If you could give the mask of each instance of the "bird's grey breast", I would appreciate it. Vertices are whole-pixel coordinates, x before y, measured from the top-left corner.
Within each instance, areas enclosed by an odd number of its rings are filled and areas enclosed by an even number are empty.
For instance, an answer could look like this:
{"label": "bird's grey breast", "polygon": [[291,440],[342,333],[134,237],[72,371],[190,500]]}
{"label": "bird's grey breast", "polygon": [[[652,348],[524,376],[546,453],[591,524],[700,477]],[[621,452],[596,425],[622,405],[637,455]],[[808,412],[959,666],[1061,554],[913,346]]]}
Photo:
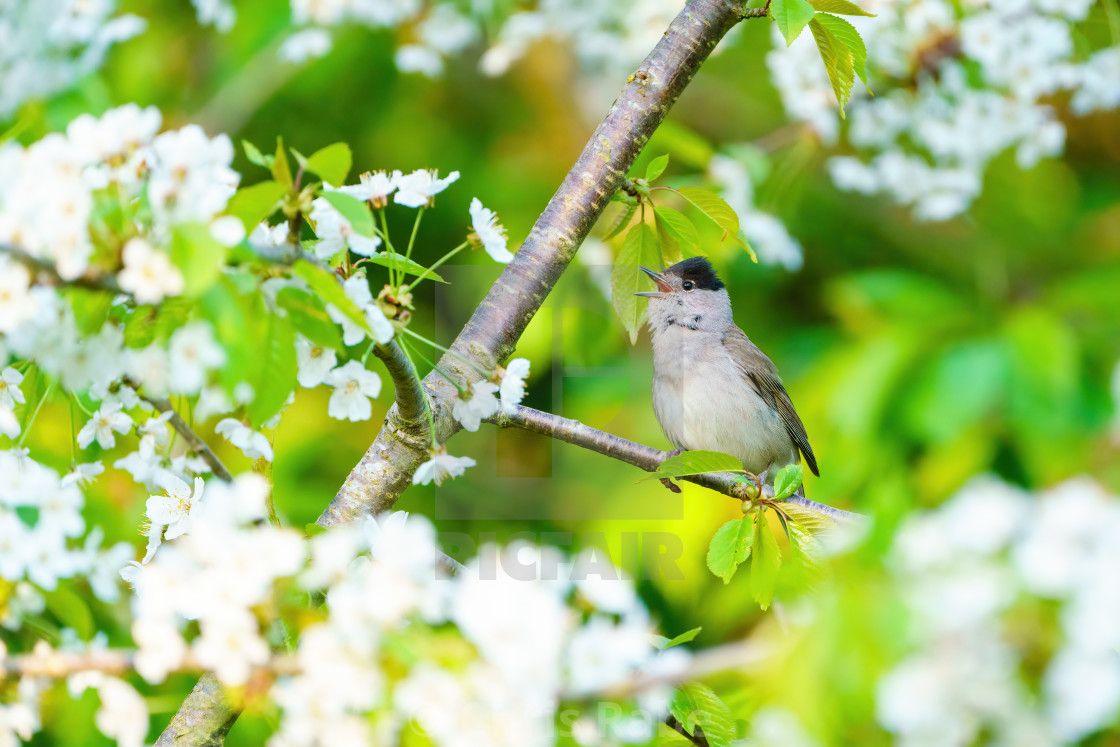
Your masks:
{"label": "bird's grey breast", "polygon": [[654,361],[653,400],[655,413],[668,439],[678,448],[689,450],[703,449],[729,453],[741,459],[748,470],[760,473],[773,463],[783,465],[795,460],[797,456],[780,416],[761,399],[745,377],[742,369],[722,343],[722,334],[673,325],[654,333]]}

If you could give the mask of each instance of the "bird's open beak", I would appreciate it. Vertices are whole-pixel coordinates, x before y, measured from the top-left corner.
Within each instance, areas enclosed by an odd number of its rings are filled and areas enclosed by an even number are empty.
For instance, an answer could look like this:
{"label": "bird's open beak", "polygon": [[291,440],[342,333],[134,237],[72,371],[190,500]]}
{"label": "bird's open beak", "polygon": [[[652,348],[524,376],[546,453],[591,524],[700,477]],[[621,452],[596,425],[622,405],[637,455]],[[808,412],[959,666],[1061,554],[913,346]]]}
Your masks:
{"label": "bird's open beak", "polygon": [[637,292],[633,295],[654,298],[660,297],[672,291],[671,287],[661,274],[644,267],[638,268],[647,274],[657,285],[658,291],[642,292]]}

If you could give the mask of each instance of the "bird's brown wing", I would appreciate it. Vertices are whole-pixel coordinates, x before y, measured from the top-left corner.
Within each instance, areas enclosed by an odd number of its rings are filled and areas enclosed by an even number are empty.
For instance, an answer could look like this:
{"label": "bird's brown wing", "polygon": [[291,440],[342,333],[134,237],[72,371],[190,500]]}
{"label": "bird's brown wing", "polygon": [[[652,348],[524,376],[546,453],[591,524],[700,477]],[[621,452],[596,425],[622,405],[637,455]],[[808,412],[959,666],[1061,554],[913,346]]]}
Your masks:
{"label": "bird's brown wing", "polygon": [[769,407],[779,414],[792,441],[800,451],[813,474],[819,476],[818,467],[803,424],[796,411],[772,361],[736,326],[731,325],[724,334],[722,342],[741,369],[744,376],[758,394]]}

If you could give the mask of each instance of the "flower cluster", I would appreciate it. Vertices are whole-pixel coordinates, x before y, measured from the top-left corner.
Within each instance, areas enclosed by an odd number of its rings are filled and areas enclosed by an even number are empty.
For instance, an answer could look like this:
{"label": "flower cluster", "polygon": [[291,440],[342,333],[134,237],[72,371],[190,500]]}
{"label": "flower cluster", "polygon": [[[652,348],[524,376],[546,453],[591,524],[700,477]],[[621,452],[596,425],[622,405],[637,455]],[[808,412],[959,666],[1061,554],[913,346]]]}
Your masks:
{"label": "flower cluster", "polygon": [[[992,478],[978,478],[940,509],[910,518],[894,541],[895,575],[913,619],[909,630],[917,649],[880,681],[877,700],[878,720],[906,745],[947,745],[972,743],[982,732],[1005,744],[1071,744],[1113,723],[1120,704],[1120,662],[1115,655],[1120,642],[1120,594],[1114,580],[1120,572],[1120,553],[1114,538],[1120,527],[1120,501],[1086,478],[1073,479],[1035,498]],[[1047,617],[1056,612],[1057,631],[1052,642],[1015,637],[1015,620],[1034,613]],[[1038,703],[1019,674],[1026,659],[1043,666]]]}
{"label": "flower cluster", "polygon": [[[987,165],[1001,153],[1012,149],[1021,168],[1031,168],[1042,159],[1062,153],[1066,130],[1050,101],[1057,92],[1072,91],[1072,110],[1079,115],[1120,106],[1120,47],[1101,50],[1080,61],[1074,45],[1075,25],[1088,17],[1090,0],[986,0],[962,4],[943,0],[867,0],[859,4],[877,17],[850,19],[866,41],[873,97],[855,98],[850,105],[847,139],[860,155],[835,157],[829,162],[833,180],[840,188],[868,194],[885,194],[911,209],[919,219],[944,220],[964,212],[979,194]],[[834,96],[811,35],[805,33],[788,50],[775,31],[775,50],[767,56],[772,77],[789,115],[810,125],[827,144],[837,141],[841,121]]]}

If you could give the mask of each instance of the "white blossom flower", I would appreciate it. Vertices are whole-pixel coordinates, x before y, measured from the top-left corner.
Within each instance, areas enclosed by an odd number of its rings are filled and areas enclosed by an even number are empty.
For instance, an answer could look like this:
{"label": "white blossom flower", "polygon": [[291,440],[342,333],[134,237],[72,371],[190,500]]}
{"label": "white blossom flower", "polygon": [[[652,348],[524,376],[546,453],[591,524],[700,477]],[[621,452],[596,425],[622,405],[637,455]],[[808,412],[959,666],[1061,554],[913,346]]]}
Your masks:
{"label": "white blossom flower", "polygon": [[195,477],[193,492],[185,482],[168,473],[160,476],[157,482],[166,491],[166,495],[154,495],[149,497],[146,504],[146,514],[153,525],[161,525],[165,528],[162,539],[169,540],[174,539],[189,531],[191,509],[201,500],[205,483],[201,477]]}
{"label": "white blossom flower", "polygon": [[205,383],[208,372],[224,363],[226,358],[224,350],[215,342],[210,326],[207,322],[197,321],[180,328],[172,334],[169,347],[170,365],[170,387],[173,392],[185,394],[197,394]]}
{"label": "white blossom flower", "polygon": [[418,208],[433,205],[435,195],[443,191],[452,183],[459,179],[460,174],[457,170],[452,172],[446,177],[440,180],[437,170],[427,170],[421,169],[399,178],[398,183],[398,189],[393,199],[396,203],[409,207]]}
{"label": "white blossom flower", "polygon": [[8,407],[0,405],[0,433],[12,439],[17,438],[21,432],[21,427],[18,419]]}
{"label": "white blossom flower", "polygon": [[23,376],[17,369],[10,367],[6,367],[0,373],[0,407],[5,407],[13,409],[17,403],[21,404],[25,403],[25,397],[19,386],[23,380]]}
{"label": "white blossom flower", "polygon": [[460,422],[465,429],[472,432],[478,431],[481,421],[496,414],[501,406],[500,400],[493,395],[500,390],[498,386],[488,381],[480,380],[471,384],[469,390],[460,392],[454,402],[452,413],[453,417]]}
{"label": "white blossom flower", "polygon": [[366,172],[360,175],[360,183],[356,185],[342,186],[337,191],[347,194],[357,199],[370,202],[376,207],[383,207],[387,204],[389,195],[395,191],[402,176],[402,171],[396,170],[390,173],[383,170],[372,172]]}
{"label": "white blossom flower", "polygon": [[491,258],[500,263],[509,263],[514,256],[507,250],[507,240],[505,229],[498,221],[496,214],[491,210],[482,206],[478,198],[473,198],[469,209],[475,234],[485,250]]}
{"label": "white blossom flower", "polygon": [[36,313],[36,303],[30,292],[31,275],[25,266],[0,255],[0,332],[9,333],[15,332],[23,323],[33,318]]}
{"label": "white blossom flower", "polygon": [[322,29],[310,28],[295,33],[286,39],[281,45],[278,54],[282,59],[295,64],[301,64],[309,60],[321,58],[329,52],[332,46],[332,41],[329,33]]}
{"label": "white blossom flower", "polygon": [[[316,235],[319,239],[313,250],[316,257],[322,260],[326,260],[346,248],[358,255],[367,257],[374,256],[382,241],[378,236],[366,237],[356,232],[350,222],[324,198],[316,198],[312,203],[312,210],[308,216],[314,227]],[[324,189],[331,189],[328,184]]]}
{"label": "white blossom flower", "polygon": [[324,382],[331,369],[337,365],[337,354],[333,349],[316,344],[302,336],[298,336],[296,342],[297,361],[298,367],[297,381],[303,388],[313,388]]}
{"label": "white blossom flower", "polygon": [[[363,275],[353,275],[342,283],[346,294],[362,312],[377,342],[389,342],[395,333],[392,323],[387,319],[374,302],[367,280]],[[365,339],[367,334],[363,327],[356,323],[336,306],[328,303],[325,308],[332,320],[341,325],[343,333],[343,343],[348,346],[355,345]]]}
{"label": "white blossom flower", "polygon": [[77,434],[77,445],[85,450],[95,439],[103,449],[112,448],[115,444],[114,431],[121,434],[129,433],[133,425],[132,419],[125,413],[121,412],[121,405],[117,403],[106,403],[94,412],[91,418]]}
{"label": "white blossom flower", "polygon": [[225,418],[217,423],[214,430],[243,452],[245,456],[251,459],[263,458],[270,463],[273,459],[273,449],[267,438],[262,434],[250,428],[239,420],[232,418]]}
{"label": "white blossom flower", "polygon": [[526,380],[529,374],[530,362],[524,358],[517,358],[510,361],[507,365],[500,386],[500,397],[502,411],[511,415],[515,413],[525,394]]}
{"label": "white blossom flower", "polygon": [[375,398],[380,394],[381,381],[378,375],[368,370],[358,361],[352,360],[330,372],[326,377],[326,382],[335,388],[328,402],[328,414],[333,418],[355,422],[368,420],[372,414],[371,398]]}
{"label": "white blossom flower", "polygon": [[61,485],[80,484],[91,484],[95,478],[104,472],[105,468],[104,464],[100,462],[92,462],[75,465],[70,473],[62,477]]}
{"label": "white blossom flower", "polygon": [[476,466],[476,461],[469,457],[456,457],[448,454],[445,447],[441,447],[430,449],[430,459],[419,466],[413,476],[412,484],[417,485],[425,485],[434,481],[437,486],[442,484],[445,479],[461,476],[465,472],[466,468]]}
{"label": "white blossom flower", "polygon": [[402,72],[409,73],[419,73],[431,78],[437,78],[443,73],[444,67],[442,58],[438,51],[424,45],[414,44],[406,44],[397,48],[394,55],[394,61],[397,68]]}
{"label": "white blossom flower", "polygon": [[132,623],[132,636],[137,646],[135,664],[137,672],[148,682],[154,684],[162,683],[169,673],[180,667],[187,652],[187,647],[177,627],[172,623],[166,620],[147,617],[140,617]]}
{"label": "white blossom flower", "polygon": [[123,250],[122,256],[124,268],[118,275],[118,281],[122,289],[132,294],[140,304],[158,304],[164,297],[180,295],[184,288],[184,279],[178,268],[173,265],[166,253],[153,247],[147,240],[137,237],[128,241]]}
{"label": "white blossom flower", "polygon": [[235,216],[229,215],[224,215],[216,218],[210,223],[209,230],[212,238],[226,247],[235,247],[246,239],[245,227],[241,220]]}
{"label": "white blossom flower", "polygon": [[208,617],[201,620],[201,636],[192,643],[192,651],[199,664],[211,670],[225,684],[233,687],[244,685],[248,680],[254,665],[264,665],[268,660],[270,651],[267,643],[261,638],[256,621],[248,611],[218,617]]}

